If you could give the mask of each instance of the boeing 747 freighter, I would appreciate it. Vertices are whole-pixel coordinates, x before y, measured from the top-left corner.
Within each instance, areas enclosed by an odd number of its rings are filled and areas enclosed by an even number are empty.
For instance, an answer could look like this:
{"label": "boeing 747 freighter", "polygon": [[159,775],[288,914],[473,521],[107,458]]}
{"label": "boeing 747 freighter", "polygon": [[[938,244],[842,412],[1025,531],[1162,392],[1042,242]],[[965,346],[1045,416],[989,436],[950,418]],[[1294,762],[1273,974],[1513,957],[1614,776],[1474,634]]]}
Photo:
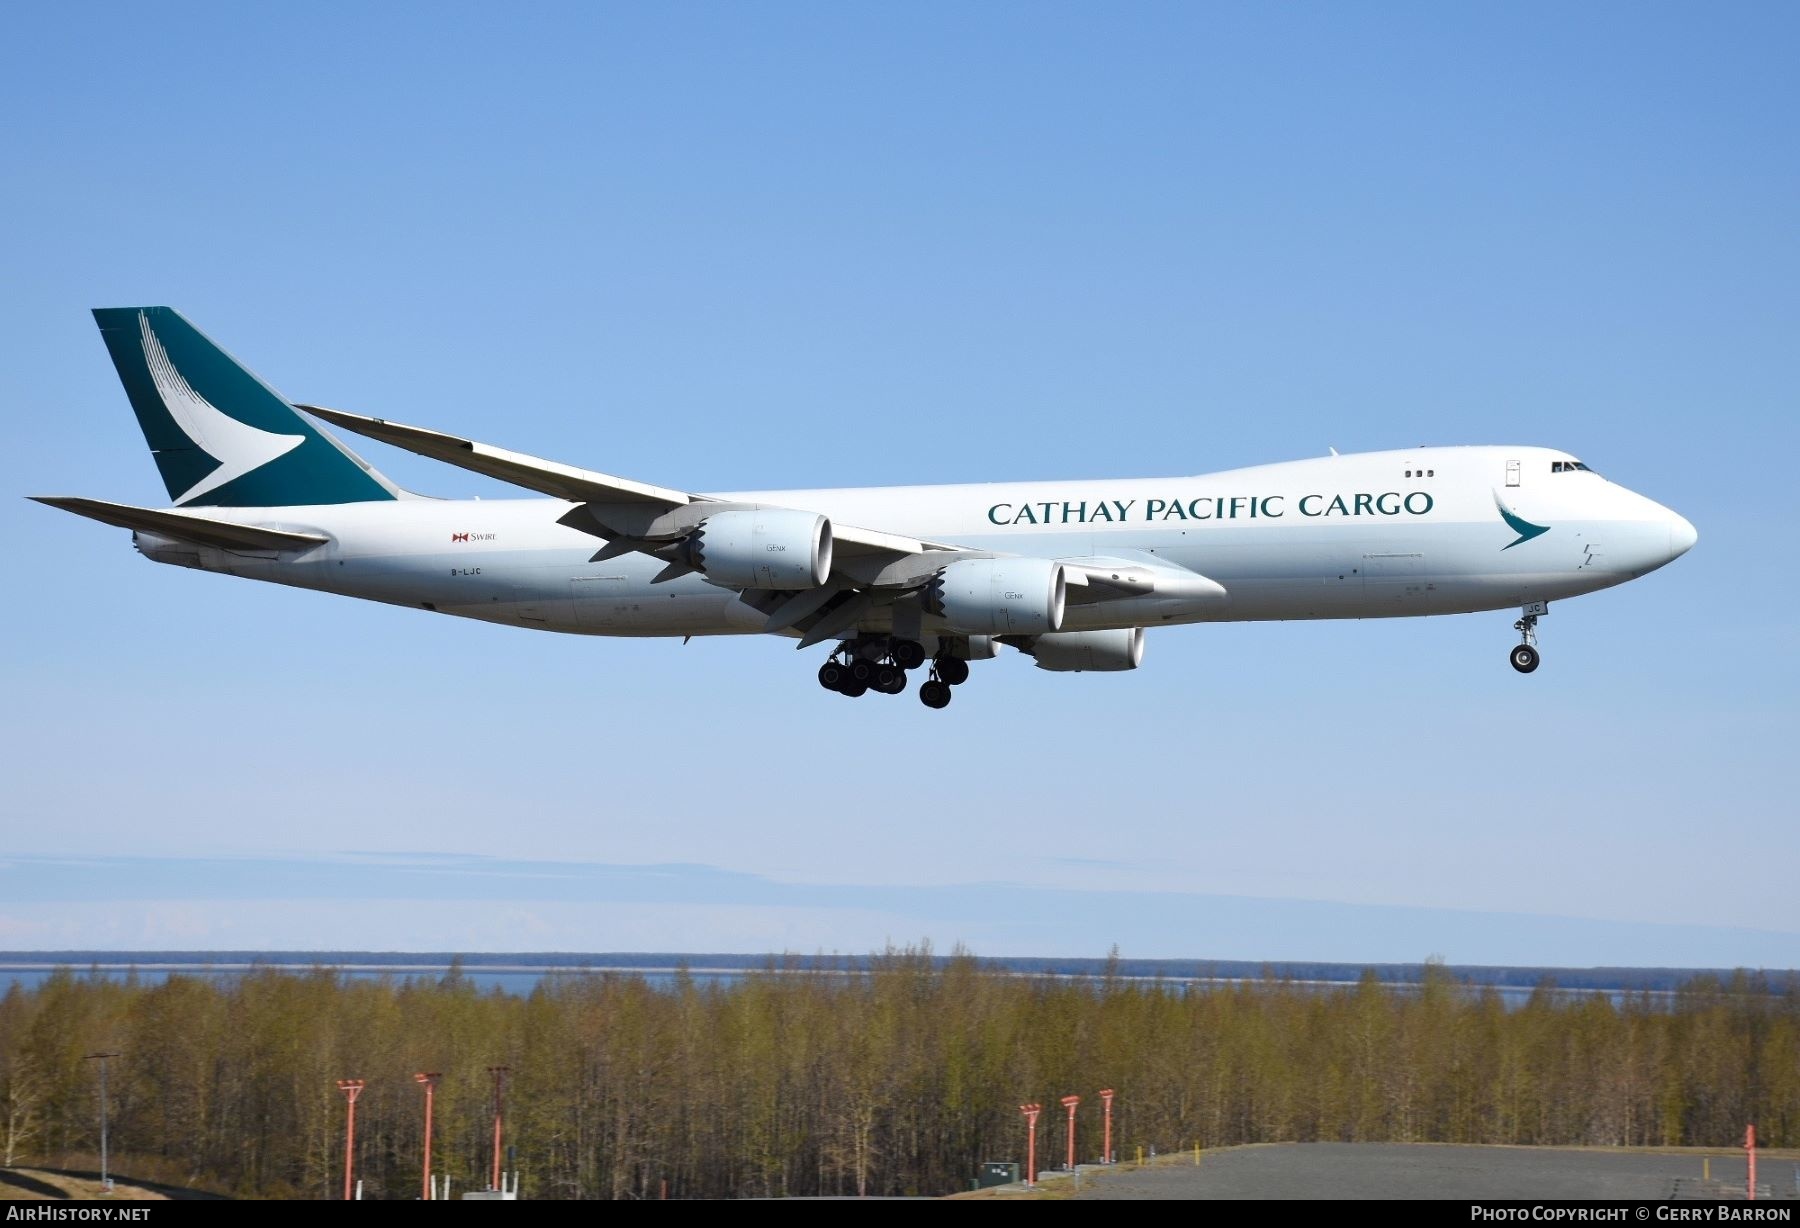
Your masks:
{"label": "boeing 747 freighter", "polygon": [[[1526,446],[1433,447],[1299,460],[1191,477],[724,493],[692,493],[560,464],[419,427],[285,400],[169,307],[96,309],[99,327],[173,503],[150,509],[78,497],[40,497],[38,501],[129,530],[140,553],[161,562],[533,629],[619,637],[767,634],[826,649],[819,683],[844,696],[905,691],[911,671],[927,671],[917,693],[928,707],[945,708],[970,666],[1010,646],[1050,671],[1120,671],[1139,667],[1147,628],[1220,621],[1375,618],[1518,609],[1510,664],[1523,674],[1539,668],[1536,628],[1549,603],[1611,587],[1660,568],[1693,547],[1697,531],[1679,514],[1604,478],[1566,451]],[[538,496],[513,500],[439,500],[402,490],[320,428],[319,421],[516,485]]]}

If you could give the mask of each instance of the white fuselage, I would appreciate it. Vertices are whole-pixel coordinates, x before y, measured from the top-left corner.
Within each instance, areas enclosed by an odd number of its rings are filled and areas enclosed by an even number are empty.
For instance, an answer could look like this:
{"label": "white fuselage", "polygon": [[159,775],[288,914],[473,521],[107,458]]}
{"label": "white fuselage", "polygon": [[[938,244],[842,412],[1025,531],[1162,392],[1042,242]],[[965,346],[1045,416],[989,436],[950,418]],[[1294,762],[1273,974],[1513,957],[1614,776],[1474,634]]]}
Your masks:
{"label": "white fuselage", "polygon": [[[1693,526],[1667,508],[1574,465],[1569,454],[1539,447],[1450,447],[1325,457],[1181,478],[754,492],[721,497],[822,513],[835,522],[983,550],[1058,559],[1101,557],[1170,562],[1223,585],[1226,599],[1140,597],[1069,606],[1063,628],[1076,630],[1213,621],[1389,617],[1499,609],[1576,596],[1634,579],[1676,558],[1694,542]],[[766,615],[696,573],[652,584],[663,563],[639,553],[591,563],[601,540],[557,523],[572,504],[540,499],[454,501],[419,499],[309,507],[204,510],[216,519],[325,534],[327,544],[294,553],[237,553],[138,533],[139,549],[162,561],[473,618],[564,632],[620,636],[739,634],[761,631]],[[858,625],[865,631],[885,630],[879,608]],[[1501,507],[1537,531],[1525,534],[1503,516]]]}

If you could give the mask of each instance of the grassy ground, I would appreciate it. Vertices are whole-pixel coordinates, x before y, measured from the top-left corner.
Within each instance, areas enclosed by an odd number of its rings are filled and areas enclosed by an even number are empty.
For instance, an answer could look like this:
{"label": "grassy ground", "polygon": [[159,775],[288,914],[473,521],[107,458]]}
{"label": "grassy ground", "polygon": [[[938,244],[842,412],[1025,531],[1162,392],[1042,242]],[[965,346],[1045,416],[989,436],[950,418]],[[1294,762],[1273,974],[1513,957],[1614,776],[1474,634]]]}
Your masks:
{"label": "grassy ground", "polygon": [[61,1199],[90,1200],[109,1198],[116,1201],[168,1200],[169,1195],[131,1182],[124,1178],[115,1178],[113,1192],[108,1196],[96,1174],[91,1176],[40,1169],[19,1168],[0,1170],[0,1201],[20,1201]]}

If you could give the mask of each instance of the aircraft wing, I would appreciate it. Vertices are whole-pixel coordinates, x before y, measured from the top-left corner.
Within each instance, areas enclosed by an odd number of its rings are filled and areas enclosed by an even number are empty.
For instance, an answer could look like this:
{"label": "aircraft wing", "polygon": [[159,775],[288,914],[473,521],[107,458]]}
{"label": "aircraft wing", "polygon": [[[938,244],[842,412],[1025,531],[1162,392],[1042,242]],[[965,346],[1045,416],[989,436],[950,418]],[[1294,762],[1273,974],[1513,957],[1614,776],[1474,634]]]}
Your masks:
{"label": "aircraft wing", "polygon": [[[583,504],[583,512],[564,519],[572,527],[623,541],[648,540],[675,530],[685,532],[709,514],[726,509],[726,501],[553,462],[436,431],[314,405],[300,404],[297,408],[340,427],[446,463],[562,499]],[[844,559],[891,559],[897,556],[956,547],[834,523],[832,527],[838,554]],[[680,509],[709,505],[685,516]]]}
{"label": "aircraft wing", "polygon": [[308,404],[299,404],[295,407],[337,426],[394,446],[551,496],[580,503],[637,504],[668,510],[700,500],[699,496],[548,461],[444,433]]}
{"label": "aircraft wing", "polygon": [[322,534],[265,528],[204,517],[186,511],[149,509],[78,497],[27,496],[35,501],[111,525],[155,534],[228,550],[294,551],[308,549],[326,542],[330,539]]}

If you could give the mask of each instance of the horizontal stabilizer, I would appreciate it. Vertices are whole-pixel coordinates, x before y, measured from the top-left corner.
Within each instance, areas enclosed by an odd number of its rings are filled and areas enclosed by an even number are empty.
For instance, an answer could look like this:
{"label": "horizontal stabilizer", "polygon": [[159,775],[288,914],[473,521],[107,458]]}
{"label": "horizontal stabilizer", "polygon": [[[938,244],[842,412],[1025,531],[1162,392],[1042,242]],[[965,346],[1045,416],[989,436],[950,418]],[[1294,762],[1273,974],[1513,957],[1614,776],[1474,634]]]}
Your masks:
{"label": "horizontal stabilizer", "polygon": [[273,529],[203,517],[181,511],[148,509],[77,497],[28,496],[35,501],[117,527],[146,532],[228,550],[294,551],[308,549],[325,543],[330,539],[322,534]]}

